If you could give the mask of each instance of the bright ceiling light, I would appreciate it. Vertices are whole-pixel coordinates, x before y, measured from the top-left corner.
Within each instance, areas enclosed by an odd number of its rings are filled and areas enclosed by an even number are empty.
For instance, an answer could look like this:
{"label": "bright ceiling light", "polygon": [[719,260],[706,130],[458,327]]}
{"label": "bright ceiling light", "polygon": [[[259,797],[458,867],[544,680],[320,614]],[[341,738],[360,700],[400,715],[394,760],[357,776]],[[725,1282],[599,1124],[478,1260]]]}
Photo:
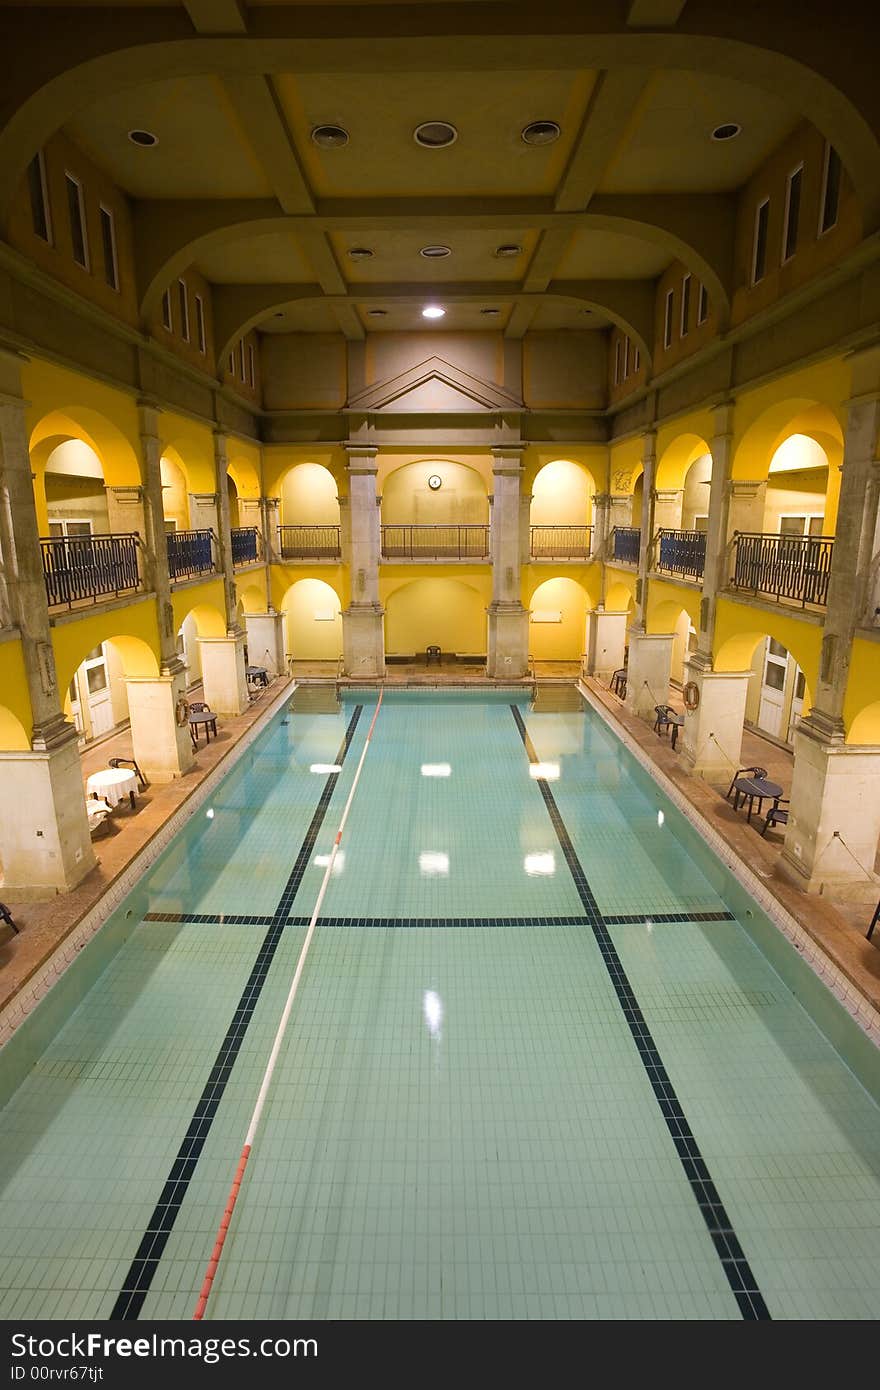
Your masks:
{"label": "bright ceiling light", "polygon": [[446,310],[438,305],[428,305],[423,308],[422,313],[422,317],[431,320],[436,320],[445,316]]}
{"label": "bright ceiling light", "polygon": [[451,776],[451,765],[448,763],[438,763],[434,764],[421,764],[421,776],[431,778],[447,778]]}

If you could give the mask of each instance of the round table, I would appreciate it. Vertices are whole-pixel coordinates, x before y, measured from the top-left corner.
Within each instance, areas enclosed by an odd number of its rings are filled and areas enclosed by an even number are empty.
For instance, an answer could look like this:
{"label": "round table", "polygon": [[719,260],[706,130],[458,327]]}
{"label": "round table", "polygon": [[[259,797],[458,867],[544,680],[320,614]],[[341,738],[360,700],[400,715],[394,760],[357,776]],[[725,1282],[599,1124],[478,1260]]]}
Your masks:
{"label": "round table", "polygon": [[753,777],[740,777],[734,781],[734,811],[739,808],[740,800],[748,799],[749,805],[746,821],[750,822],[754,806],[754,801],[758,801],[758,812],[760,816],[763,800],[770,798],[775,800],[783,796],[783,790],[782,786],[763,778]]}
{"label": "round table", "polygon": [[217,737],[216,713],[211,710],[190,713],[188,717],[193,746],[198,747],[198,725],[204,726],[206,738],[206,745],[210,740],[211,730]]}
{"label": "round table", "polygon": [[138,787],[137,778],[133,770],[122,768],[108,768],[91,775],[87,780],[87,792],[90,797],[106,800],[110,806],[114,807],[128,795],[132,810],[134,810]]}
{"label": "round table", "polygon": [[250,665],[246,667],[246,677],[249,684],[258,684],[264,687],[268,687],[268,673],[266,668]]}

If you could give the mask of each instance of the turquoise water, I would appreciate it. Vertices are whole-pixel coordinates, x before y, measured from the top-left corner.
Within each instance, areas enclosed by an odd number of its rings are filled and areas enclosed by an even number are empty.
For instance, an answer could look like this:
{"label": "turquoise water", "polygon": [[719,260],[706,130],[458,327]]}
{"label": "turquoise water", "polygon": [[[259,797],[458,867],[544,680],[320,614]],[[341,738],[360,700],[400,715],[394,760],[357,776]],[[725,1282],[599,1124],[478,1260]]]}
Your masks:
{"label": "turquoise water", "polygon": [[[347,825],[341,869],[333,876],[207,1315],[228,1318],[874,1318],[880,1278],[880,1111],[730,911],[743,895],[594,714],[539,714],[520,703],[525,741],[506,697],[418,693],[386,696]],[[123,943],[97,970],[85,956],[72,967],[95,977],[3,1110],[0,1155],[0,1317],[185,1319],[191,1315],[274,1032],[376,699],[369,694],[335,714],[279,715],[134,892]]]}

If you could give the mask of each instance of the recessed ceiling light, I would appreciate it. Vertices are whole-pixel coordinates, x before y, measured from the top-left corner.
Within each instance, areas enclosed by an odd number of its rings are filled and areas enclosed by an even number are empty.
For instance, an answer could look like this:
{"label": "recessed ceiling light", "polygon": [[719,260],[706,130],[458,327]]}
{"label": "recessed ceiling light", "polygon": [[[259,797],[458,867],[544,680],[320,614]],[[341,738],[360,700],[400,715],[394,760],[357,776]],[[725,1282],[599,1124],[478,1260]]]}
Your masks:
{"label": "recessed ceiling light", "polygon": [[348,257],[354,261],[364,261],[373,258],[374,254],[373,250],[365,247],[354,247],[347,250]]}
{"label": "recessed ceiling light", "polygon": [[729,140],[739,135],[741,131],[741,126],[736,123],[727,123],[717,126],[711,133],[711,139],[717,142],[721,142]]}
{"label": "recessed ceiling light", "polygon": [[437,305],[428,305],[422,309],[422,317],[433,320],[443,318],[446,312],[445,309]]}
{"label": "recessed ceiling light", "polygon": [[498,258],[504,258],[515,257],[521,255],[523,249],[520,244],[503,244],[497,247],[494,252],[494,256]]}
{"label": "recessed ceiling light", "polygon": [[447,147],[455,143],[458,137],[458,130],[451,124],[444,121],[428,121],[417,126],[413,133],[414,140],[423,147],[434,149]]}
{"label": "recessed ceiling light", "polygon": [[439,244],[432,244],[421,248],[419,254],[423,257],[429,259],[438,259],[448,257],[451,253],[451,248],[447,246]]}
{"label": "recessed ceiling light", "polygon": [[524,143],[532,145],[545,145],[553,142],[558,139],[561,133],[561,127],[554,121],[536,121],[527,125],[521,132],[521,138]]}
{"label": "recessed ceiling light", "polygon": [[387,311],[382,308],[371,308],[366,311],[369,317],[379,318],[387,316]]}
{"label": "recessed ceiling light", "polygon": [[321,148],[337,148],[346,145],[349,140],[349,132],[340,126],[331,124],[317,125],[311,131],[311,140]]}
{"label": "recessed ceiling light", "polygon": [[285,315],[283,315],[283,311],[277,311],[273,314],[275,318],[281,318]]}
{"label": "recessed ceiling light", "polygon": [[155,147],[158,143],[158,137],[153,133],[149,131],[140,129],[133,129],[128,132],[128,137],[131,142],[136,145],[144,148]]}
{"label": "recessed ceiling light", "polygon": [[500,310],[496,308],[481,308],[480,315],[488,317],[495,316],[499,316]]}

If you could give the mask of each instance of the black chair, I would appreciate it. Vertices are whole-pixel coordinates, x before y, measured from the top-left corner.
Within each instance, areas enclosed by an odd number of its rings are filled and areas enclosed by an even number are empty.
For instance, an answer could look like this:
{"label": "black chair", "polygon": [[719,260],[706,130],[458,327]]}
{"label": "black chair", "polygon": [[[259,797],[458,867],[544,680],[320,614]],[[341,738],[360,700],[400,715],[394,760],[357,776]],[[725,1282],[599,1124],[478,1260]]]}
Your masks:
{"label": "black chair", "polygon": [[0,901],[0,920],[11,926],[14,932],[18,934],[19,930],[13,919],[9,908]]}
{"label": "black chair", "polygon": [[759,778],[766,778],[767,774],[767,769],[756,766],[739,768],[735,773],[732,779],[726,795],[726,799],[730,799],[731,794],[734,790],[734,786],[737,779],[743,776],[753,776]]}
{"label": "black chair", "polygon": [[766,836],[767,830],[778,825],[787,825],[789,817],[789,809],[783,809],[789,806],[789,799],[777,798],[765,816],[764,826],[761,832],[762,837]]}
{"label": "black chair", "polygon": [[873,916],[866,935],[869,941],[880,918],[880,902],[879,900]]}
{"label": "black chair", "polygon": [[191,713],[201,713],[208,712],[210,708],[208,704],[204,702],[190,702],[189,709]]}
{"label": "black chair", "polygon": [[653,729],[659,735],[663,732],[669,732],[676,724],[675,712],[673,708],[667,705],[658,705],[654,707],[656,716]]}
{"label": "black chair", "polygon": [[610,685],[611,692],[617,695],[621,698],[625,698],[627,681],[627,668],[625,667],[614,671],[611,678]]}
{"label": "black chair", "polygon": [[441,650],[439,646],[433,644],[426,647],[426,666],[433,662],[440,666],[441,662]]}
{"label": "black chair", "polygon": [[148,783],[135,759],[123,757],[113,757],[108,760],[110,768],[130,767],[135,773],[139,783],[142,789],[147,789]]}

